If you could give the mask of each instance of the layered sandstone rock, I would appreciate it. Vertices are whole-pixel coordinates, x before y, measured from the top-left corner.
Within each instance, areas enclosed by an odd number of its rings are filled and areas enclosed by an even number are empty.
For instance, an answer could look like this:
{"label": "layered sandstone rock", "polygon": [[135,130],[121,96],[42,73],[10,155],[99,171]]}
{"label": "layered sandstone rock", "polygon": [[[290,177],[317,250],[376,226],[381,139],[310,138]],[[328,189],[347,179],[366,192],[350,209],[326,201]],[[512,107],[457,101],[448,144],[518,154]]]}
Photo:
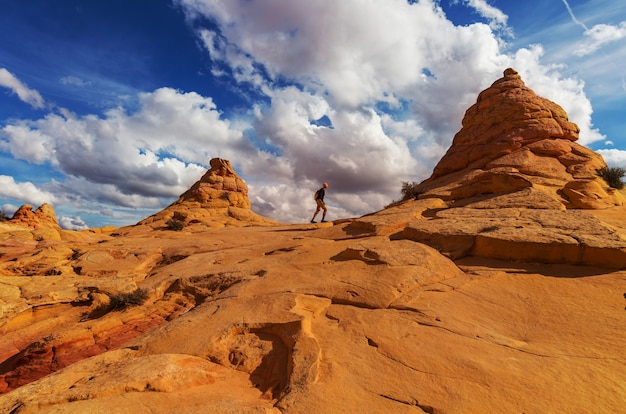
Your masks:
{"label": "layered sandstone rock", "polygon": [[[194,232],[157,231],[147,226],[135,226],[132,234],[120,234],[66,245],[66,258],[58,263],[60,272],[23,277],[19,264],[33,253],[0,255],[0,268],[14,272],[3,277],[0,286],[0,412],[21,414],[109,412],[124,413],[265,413],[358,412],[363,413],[620,412],[626,393],[622,384],[626,371],[622,353],[626,343],[623,273],[595,267],[501,261],[476,257],[453,261],[432,247],[413,241],[417,221],[427,223],[444,239],[449,229],[437,213],[454,212],[438,199],[409,201],[365,217],[322,226],[296,225],[218,229],[204,228]],[[562,239],[565,253],[572,242],[563,226],[567,221],[583,240],[589,232],[606,237],[609,226],[626,240],[626,225],[623,212],[605,209],[599,222],[584,218],[589,211],[549,211],[552,216],[526,215],[526,224],[542,218],[542,226],[527,230],[553,243],[552,255]],[[149,292],[145,303],[96,311],[119,294],[139,288]],[[475,217],[456,221],[468,235],[481,236],[498,233],[498,228],[473,228]],[[499,216],[494,208],[491,218],[495,227],[516,216],[514,211]],[[520,229],[508,239],[508,246],[522,246]],[[47,244],[36,253],[41,257],[57,254]],[[74,275],[67,268],[82,268],[84,274]]]}
{"label": "layered sandstone rock", "polygon": [[270,225],[276,223],[251,211],[247,185],[236,173],[228,160],[214,158],[209,161],[211,167],[200,180],[184,193],[170,206],[158,213],[144,220],[139,224],[149,224],[153,226],[165,226],[171,219],[184,225],[200,223],[213,227],[234,226],[243,226],[253,223],[257,225]]}
{"label": "layered sandstone rock", "polygon": [[250,203],[248,197],[248,188],[245,182],[239,177],[231,166],[230,161],[218,158],[214,158],[209,161],[211,167],[199,181],[194,184],[191,188],[181,195],[174,205],[186,204],[190,206],[197,202],[198,207],[209,209],[216,209],[234,207],[245,209],[250,209]]}
{"label": "layered sandstone rock", "polygon": [[[540,97],[528,88],[514,69],[506,69],[503,77],[478,95],[477,102],[466,111],[462,128],[455,136],[451,146],[435,168],[431,177],[418,185],[419,200],[404,207],[414,211],[429,199],[429,205],[440,204],[440,208],[432,208],[419,215],[415,215],[392,237],[412,240],[430,245],[449,257],[458,259],[469,256],[517,261],[601,266],[618,269],[626,267],[626,236],[591,214],[581,213],[610,209],[624,210],[626,199],[623,193],[609,187],[598,175],[597,170],[607,166],[601,156],[575,142],[578,138],[579,128],[569,121],[563,109],[555,103]],[[358,222],[374,220],[368,217]]]}
{"label": "layered sandstone rock", "polygon": [[55,212],[52,206],[44,202],[40,207],[33,211],[33,206],[27,204],[23,205],[15,212],[10,221],[11,224],[22,225],[35,230],[47,229],[52,230],[61,230],[58,224]]}
{"label": "layered sandstone rock", "polygon": [[[533,208],[599,209],[626,204],[626,198],[597,176],[597,171],[606,165],[602,157],[591,150],[576,143],[579,132],[577,125],[569,121],[566,112],[558,105],[537,95],[528,88],[515,70],[506,69],[503,77],[479,94],[477,102],[466,111],[461,130],[455,135],[452,145],[437,165],[431,177],[420,184],[418,189],[422,198],[435,197],[451,202],[462,202],[467,205],[473,202],[526,190],[530,191],[536,199]],[[521,206],[528,203],[521,200]]]}

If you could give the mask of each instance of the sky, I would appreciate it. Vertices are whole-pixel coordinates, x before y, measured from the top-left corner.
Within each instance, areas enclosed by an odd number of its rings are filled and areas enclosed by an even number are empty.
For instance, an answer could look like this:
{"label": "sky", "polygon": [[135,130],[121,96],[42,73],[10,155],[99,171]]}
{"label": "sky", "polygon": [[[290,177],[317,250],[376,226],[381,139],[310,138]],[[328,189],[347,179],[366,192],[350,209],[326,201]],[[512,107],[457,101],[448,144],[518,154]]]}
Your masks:
{"label": "sky", "polygon": [[1,0],[0,5],[0,209],[10,217],[21,204],[52,204],[63,229],[131,225],[171,204],[207,171],[211,157],[226,158],[248,185],[252,211],[285,223],[308,222],[315,210],[312,194],[327,181],[328,220],[356,217],[379,210],[400,198],[402,183],[426,180],[460,128],[464,112],[476,101],[477,95],[513,67],[534,92],[561,105],[581,130],[579,142],[601,154],[609,166],[626,167],[626,1],[609,0],[265,0]]}

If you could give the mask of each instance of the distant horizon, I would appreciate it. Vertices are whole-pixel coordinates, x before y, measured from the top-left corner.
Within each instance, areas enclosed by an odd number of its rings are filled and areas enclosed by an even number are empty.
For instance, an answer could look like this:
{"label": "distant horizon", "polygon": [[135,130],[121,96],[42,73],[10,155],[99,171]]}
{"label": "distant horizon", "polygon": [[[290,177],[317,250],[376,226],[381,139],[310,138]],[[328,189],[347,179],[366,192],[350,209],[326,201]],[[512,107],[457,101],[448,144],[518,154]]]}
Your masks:
{"label": "distant horizon", "polygon": [[233,2],[207,0],[133,1],[68,0],[61,2],[8,0],[0,6],[0,208],[9,218],[20,205],[52,205],[63,228],[76,229],[131,225],[167,207],[207,171],[210,158],[228,158],[238,175],[248,183],[252,212],[283,223],[308,222],[315,208],[309,195],[327,181],[328,220],[366,215],[400,198],[401,183],[426,180],[460,128],[463,113],[509,66],[518,71],[529,89],[563,107],[571,120],[581,128],[580,143],[602,155],[609,166],[626,167],[626,41],[626,3],[604,0],[506,2],[502,0],[375,0],[371,2],[316,0],[295,4],[289,0]]}

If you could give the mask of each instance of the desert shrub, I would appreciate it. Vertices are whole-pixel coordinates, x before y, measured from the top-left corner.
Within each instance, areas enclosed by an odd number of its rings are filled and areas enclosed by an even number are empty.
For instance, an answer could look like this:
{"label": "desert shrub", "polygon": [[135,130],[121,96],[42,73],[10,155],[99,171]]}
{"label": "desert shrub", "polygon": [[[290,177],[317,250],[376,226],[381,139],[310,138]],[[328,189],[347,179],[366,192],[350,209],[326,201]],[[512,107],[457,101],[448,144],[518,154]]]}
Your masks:
{"label": "desert shrub", "polygon": [[420,184],[416,182],[402,182],[401,195],[402,193],[402,201],[407,200],[418,197],[420,193],[417,189],[417,186]]}
{"label": "desert shrub", "polygon": [[492,226],[488,226],[480,230],[479,233],[493,232],[494,231],[498,230],[500,227],[497,225],[490,225]]}
{"label": "desert shrub", "polygon": [[604,167],[598,170],[598,175],[606,181],[611,188],[620,189],[624,188],[624,183],[622,182],[622,178],[626,173],[626,169],[618,167]]}
{"label": "desert shrub", "polygon": [[400,200],[394,200],[389,204],[384,206],[384,208],[388,208],[410,199],[417,199],[420,193],[417,189],[418,183],[416,182],[402,182],[401,192],[402,196]]}
{"label": "desert shrub", "polygon": [[109,303],[101,305],[94,309],[88,314],[85,316],[85,320],[92,319],[97,319],[112,311],[120,311],[131,306],[137,306],[143,304],[148,297],[148,291],[145,289],[139,289],[139,288],[131,292],[121,292],[111,296]]}
{"label": "desert shrub", "polygon": [[9,218],[4,212],[0,211],[0,222],[8,221],[9,219]]}
{"label": "desert shrub", "polygon": [[148,297],[148,290],[139,288],[131,292],[121,292],[114,295],[110,297],[109,310],[121,310],[131,306],[135,306],[140,305],[144,303]]}
{"label": "desert shrub", "polygon": [[173,218],[166,222],[168,229],[172,230],[179,231],[183,229],[185,225],[184,221]]}

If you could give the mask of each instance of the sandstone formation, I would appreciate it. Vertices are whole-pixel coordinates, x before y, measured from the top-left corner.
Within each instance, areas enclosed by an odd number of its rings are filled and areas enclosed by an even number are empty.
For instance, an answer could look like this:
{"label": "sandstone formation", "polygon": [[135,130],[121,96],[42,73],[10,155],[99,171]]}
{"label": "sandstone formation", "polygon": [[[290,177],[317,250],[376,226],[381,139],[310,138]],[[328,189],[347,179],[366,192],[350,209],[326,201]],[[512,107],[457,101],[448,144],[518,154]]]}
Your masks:
{"label": "sandstone formation", "polygon": [[[433,197],[467,205],[485,198],[494,198],[525,190],[525,197],[530,194],[535,200],[533,208],[599,209],[626,204],[626,198],[616,190],[611,188],[597,175],[597,170],[607,166],[600,155],[576,143],[579,132],[577,125],[569,121],[566,112],[558,105],[537,95],[526,86],[517,72],[510,68],[504,71],[504,76],[478,95],[477,102],[466,111],[462,124],[462,129],[455,135],[452,145],[437,165],[431,177],[420,184],[419,189],[422,198]],[[508,206],[527,205],[522,196],[517,203],[508,196],[505,203]]]}
{"label": "sandstone formation", "polygon": [[33,211],[33,206],[27,204],[22,206],[15,212],[10,221],[11,224],[22,225],[37,230],[43,229],[60,230],[53,207],[46,203],[43,203],[40,207]]}
{"label": "sandstone formation", "polygon": [[[10,220],[0,222],[0,241],[10,239],[9,244],[25,244],[31,241],[54,240],[60,240],[65,237],[73,237],[73,233],[62,230],[58,224],[54,209],[49,204],[45,203],[34,211],[32,206],[27,204],[20,207],[14,214]],[[0,244],[0,254],[2,246]]]}
{"label": "sandstone formation", "polygon": [[167,226],[168,221],[173,220],[177,221],[184,225],[200,223],[214,227],[235,226],[243,226],[251,224],[262,225],[274,224],[274,222],[251,211],[247,185],[236,173],[228,160],[214,158],[209,161],[211,167],[204,176],[167,208],[144,220],[139,224],[148,224],[154,227],[161,226]]}
{"label": "sandstone formation", "polygon": [[[423,186],[421,198],[403,201],[366,216],[320,224],[289,225],[271,222],[250,212],[247,191],[226,160],[211,160],[211,170],[173,205],[140,223],[110,232],[63,232],[59,239],[46,239],[0,226],[0,412],[13,414],[114,412],[135,414],[216,412],[223,413],[621,413],[626,399],[626,287],[626,206],[619,204],[625,194],[611,191],[594,174],[604,163],[600,157],[573,142],[578,131],[557,106],[531,94],[512,70],[507,70],[504,80],[481,94],[479,105],[498,95],[518,97],[509,104],[490,102],[510,115],[511,129],[503,118],[467,117],[449,152]],[[525,108],[530,97],[541,108],[516,117],[509,107]],[[186,224],[178,231],[170,231],[165,222],[176,217]],[[464,136],[468,121],[479,135]],[[577,188],[576,198],[564,191]]]}
{"label": "sandstone formation", "polygon": [[[440,204],[440,208],[432,211],[430,220],[415,220],[407,223],[395,237],[406,238],[433,246],[448,257],[455,259],[469,256],[550,263],[565,263],[577,265],[598,265],[617,269],[626,267],[626,246],[623,235],[604,225],[593,215],[597,211],[626,205],[625,194],[608,186],[598,175],[597,170],[607,166],[600,155],[576,143],[579,128],[567,120],[567,115],[560,106],[537,95],[525,85],[515,70],[506,69],[503,77],[478,95],[477,103],[466,111],[462,129],[456,134],[450,148],[434,169],[432,176],[417,186],[418,198]],[[585,214],[580,210],[591,210],[593,214]]]}

